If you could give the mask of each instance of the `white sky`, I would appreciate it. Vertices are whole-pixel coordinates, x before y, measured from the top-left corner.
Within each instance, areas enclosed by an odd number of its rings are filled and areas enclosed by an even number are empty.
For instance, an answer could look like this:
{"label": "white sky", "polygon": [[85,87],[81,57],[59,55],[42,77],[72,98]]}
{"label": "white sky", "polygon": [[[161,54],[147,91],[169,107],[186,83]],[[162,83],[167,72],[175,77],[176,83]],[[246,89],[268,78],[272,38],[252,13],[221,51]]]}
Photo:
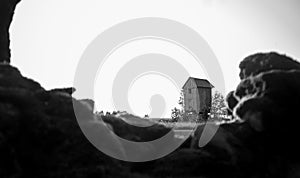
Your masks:
{"label": "white sky", "polygon": [[[256,52],[277,51],[288,55],[294,58],[300,59],[300,20],[300,1],[294,0],[251,0],[247,1],[239,0],[156,0],[147,1],[142,0],[24,0],[18,5],[11,29],[12,64],[18,67],[24,75],[39,82],[47,89],[72,86],[77,63],[88,44],[100,33],[114,25],[127,20],[142,17],[160,17],[175,20],[187,25],[198,32],[209,44],[218,59],[224,74],[226,93],[236,87],[239,81],[238,75],[239,71],[238,66],[239,62],[245,57]],[[164,86],[161,93],[167,102],[166,116],[170,114],[169,110],[175,105],[171,104],[178,100],[178,91],[166,79],[155,76],[138,79],[128,93],[129,102],[135,113],[142,116],[150,112],[149,99],[155,89],[145,85],[147,83],[159,84]],[[188,58],[181,49],[176,50],[174,46],[157,41],[147,40],[143,45],[136,43],[130,44],[119,50],[110,60],[114,61],[123,56],[127,57],[150,52],[161,52],[166,55],[173,56],[179,61],[182,56]],[[95,90],[96,101],[101,110],[113,110],[110,94],[111,90],[110,85],[112,77],[98,78]],[[193,77],[206,78],[202,69],[191,63],[184,64]],[[118,67],[114,67],[114,70],[107,70],[113,77],[118,70]],[[116,63],[107,64],[106,69],[111,69]],[[109,87],[104,88],[103,82]],[[143,93],[137,92],[143,90]]]}

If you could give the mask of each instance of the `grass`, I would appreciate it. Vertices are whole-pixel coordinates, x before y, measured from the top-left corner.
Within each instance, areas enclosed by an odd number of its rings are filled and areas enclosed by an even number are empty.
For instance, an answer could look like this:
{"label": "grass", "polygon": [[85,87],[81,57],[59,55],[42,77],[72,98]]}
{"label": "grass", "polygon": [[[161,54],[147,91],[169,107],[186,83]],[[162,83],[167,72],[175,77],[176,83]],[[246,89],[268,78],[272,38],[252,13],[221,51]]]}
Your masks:
{"label": "grass", "polygon": [[195,129],[195,127],[200,123],[190,122],[177,122],[175,123],[159,123],[163,125],[164,125],[164,126],[169,128],[173,128],[177,130],[191,130]]}

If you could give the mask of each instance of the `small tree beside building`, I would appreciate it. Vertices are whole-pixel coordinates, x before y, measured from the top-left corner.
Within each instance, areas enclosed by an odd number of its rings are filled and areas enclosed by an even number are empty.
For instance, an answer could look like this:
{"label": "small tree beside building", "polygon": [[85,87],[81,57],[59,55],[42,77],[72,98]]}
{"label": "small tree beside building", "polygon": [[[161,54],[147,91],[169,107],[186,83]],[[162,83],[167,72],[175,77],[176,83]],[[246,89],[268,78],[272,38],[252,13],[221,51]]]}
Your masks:
{"label": "small tree beside building", "polygon": [[182,116],[181,110],[175,107],[175,108],[171,110],[171,121],[174,122],[178,122]]}
{"label": "small tree beside building", "polygon": [[225,101],[224,97],[220,92],[216,91],[215,93],[214,91],[214,94],[212,98],[212,103],[210,112],[211,116],[216,117],[225,117],[223,116],[227,115],[226,104],[225,106]]}

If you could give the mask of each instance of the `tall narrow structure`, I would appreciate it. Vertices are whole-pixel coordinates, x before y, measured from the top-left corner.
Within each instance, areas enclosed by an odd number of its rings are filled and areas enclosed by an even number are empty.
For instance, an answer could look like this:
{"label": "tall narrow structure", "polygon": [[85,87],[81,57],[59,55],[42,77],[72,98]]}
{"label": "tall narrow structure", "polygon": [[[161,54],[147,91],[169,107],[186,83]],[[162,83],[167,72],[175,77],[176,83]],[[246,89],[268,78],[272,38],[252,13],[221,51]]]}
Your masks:
{"label": "tall narrow structure", "polygon": [[212,97],[212,89],[214,86],[208,81],[209,80],[190,77],[188,79],[182,88],[183,89],[184,101],[184,108],[185,112],[196,112],[197,114],[201,111],[202,111],[207,107],[211,107]]}
{"label": "tall narrow structure", "polygon": [[11,24],[16,6],[20,1],[21,0],[0,0],[0,65],[3,63],[10,63],[10,59],[11,55],[10,50],[10,43],[9,32],[10,24]]}

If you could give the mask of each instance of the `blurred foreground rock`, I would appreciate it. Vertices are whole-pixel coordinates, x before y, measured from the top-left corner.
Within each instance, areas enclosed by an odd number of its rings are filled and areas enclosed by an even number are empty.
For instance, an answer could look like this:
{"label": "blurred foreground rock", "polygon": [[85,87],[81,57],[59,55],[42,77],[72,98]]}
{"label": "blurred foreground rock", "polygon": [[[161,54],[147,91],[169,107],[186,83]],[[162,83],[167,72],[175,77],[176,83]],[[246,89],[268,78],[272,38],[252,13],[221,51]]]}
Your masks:
{"label": "blurred foreground rock", "polygon": [[[126,157],[127,153],[124,145],[119,142],[114,133],[120,137],[131,141],[142,142],[154,140],[171,131],[170,129],[157,125],[149,126],[142,128],[128,124],[145,125],[150,123],[133,118],[126,118],[111,116],[96,117],[93,113],[94,103],[90,100],[75,100],[71,95],[75,90],[71,88],[56,89],[48,91],[41,87],[39,83],[22,76],[18,69],[8,65],[10,61],[9,36],[9,27],[12,20],[15,8],[19,0],[0,0],[0,178],[25,178],[29,177],[56,178],[72,177],[76,178],[87,177],[126,177],[131,178],[168,177],[243,178],[279,178],[286,177],[291,178],[300,177],[300,171],[298,138],[300,134],[298,109],[300,105],[300,76],[299,72],[300,64],[296,61],[286,56],[275,53],[260,53],[249,56],[240,63],[240,74],[241,82],[235,91],[231,92],[227,98],[228,106],[236,121],[232,123],[221,124],[210,142],[203,147],[199,148],[199,140],[204,129],[208,127],[215,128],[215,124],[199,126],[191,139],[184,142],[185,146],[178,149],[171,154],[161,159],[142,163],[127,163],[110,158],[98,150],[87,140],[78,124],[82,124],[84,129],[96,136],[97,144],[107,143],[112,148],[106,151]],[[133,153],[140,151],[146,155],[149,148],[157,151],[165,149],[147,144],[143,147],[137,147],[132,150]],[[78,110],[79,119],[77,120],[74,113],[74,107]],[[190,141],[191,148],[186,148]],[[146,156],[137,154],[134,156]]]}
{"label": "blurred foreground rock", "polygon": [[12,21],[14,13],[16,6],[21,0],[0,0],[0,64],[3,63],[10,63],[10,59],[11,55],[10,50],[10,42],[9,31],[10,25]]}
{"label": "blurred foreground rock", "polygon": [[[126,165],[122,162],[109,157],[104,154],[97,149],[90,143],[82,132],[82,130],[88,130],[99,143],[103,143],[111,149],[106,151],[125,158],[128,154],[113,133],[125,139],[140,142],[150,141],[161,137],[171,130],[156,124],[149,127],[138,127],[130,125],[120,118],[113,116],[98,118],[93,113],[93,104],[92,100],[75,100],[71,95],[74,90],[73,88],[56,89],[48,91],[43,88],[36,82],[22,76],[18,69],[9,65],[0,65],[0,173],[0,177],[92,177],[97,176],[104,177],[143,177],[143,176],[130,171],[130,165]],[[164,149],[155,147],[148,143],[145,147],[135,147],[135,153],[147,153],[147,150],[151,149],[159,151]],[[77,109],[78,119],[76,119],[73,107]],[[135,122],[139,124],[145,124],[145,120],[140,122],[135,118]],[[138,154],[134,155],[138,157],[144,155]],[[78,127],[80,122],[82,128]],[[103,122],[98,122],[100,118]]]}
{"label": "blurred foreground rock", "polygon": [[[240,75],[242,80],[235,91],[229,93],[227,97],[228,106],[233,113],[236,121],[232,123],[222,124],[213,138],[202,150],[208,152],[222,160],[228,162],[234,168],[238,170],[237,177],[300,177],[300,147],[297,141],[300,134],[299,125],[300,125],[298,109],[300,106],[300,76],[299,63],[286,56],[272,52],[270,53],[260,53],[252,55],[244,59],[240,65],[241,71]],[[192,148],[198,148],[198,143],[205,126],[200,126],[196,131],[192,143]]]}
{"label": "blurred foreground rock", "polygon": [[[93,119],[93,114],[82,104],[69,96],[61,95],[54,92],[44,90],[38,83],[23,77],[17,69],[8,65],[0,65],[0,159],[0,177],[88,177],[94,175],[105,175],[114,177],[118,175],[122,175],[122,168],[118,162],[104,155],[91,145],[82,133],[75,117],[73,109],[72,100],[80,107],[87,120]],[[120,169],[115,173],[114,169]]]}
{"label": "blurred foreground rock", "polygon": [[[0,65],[0,177],[92,177],[96,176],[105,177],[205,177],[213,178],[218,177],[258,177],[299,177],[299,147],[297,143],[299,132],[299,117],[296,110],[300,105],[300,74],[298,70],[269,70],[243,79],[235,91],[230,94],[228,106],[232,109],[236,122],[221,124],[216,133],[208,144],[201,148],[198,147],[200,138],[205,126],[199,126],[190,142],[192,148],[181,147],[171,154],[161,159],[144,163],[127,163],[110,158],[95,148],[86,138],[79,127],[78,123],[84,123],[85,129],[101,135],[97,138],[99,143],[103,142],[111,145],[110,152],[124,156],[128,156],[126,150],[113,133],[125,139],[138,142],[152,141],[171,131],[161,125],[151,125],[151,123],[128,114],[122,115],[99,116],[93,114],[93,100],[77,100],[72,98],[73,88],[57,89],[47,91],[36,82],[22,76],[18,69],[8,65]],[[136,147],[132,152],[147,150],[164,150],[149,144],[144,147]],[[80,111],[81,119],[77,120],[75,116],[73,106]]]}

